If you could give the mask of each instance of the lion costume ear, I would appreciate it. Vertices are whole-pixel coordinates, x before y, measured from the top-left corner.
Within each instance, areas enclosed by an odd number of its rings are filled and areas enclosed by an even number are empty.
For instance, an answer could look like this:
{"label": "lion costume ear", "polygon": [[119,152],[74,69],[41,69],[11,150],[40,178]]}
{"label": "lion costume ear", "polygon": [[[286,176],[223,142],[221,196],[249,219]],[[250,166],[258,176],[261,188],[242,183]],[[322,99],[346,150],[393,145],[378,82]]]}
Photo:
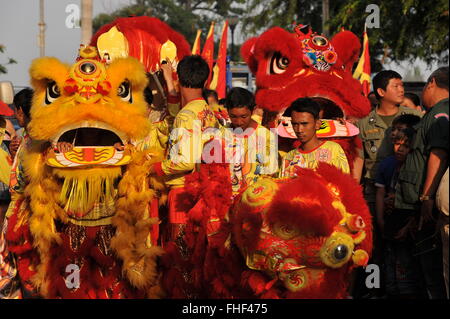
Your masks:
{"label": "lion costume ear", "polygon": [[125,58],[119,58],[114,60],[107,68],[108,78],[113,88],[117,88],[125,79],[129,80],[132,84],[133,91],[143,91],[147,85],[148,80],[145,72],[144,67],[137,59],[130,57]]}
{"label": "lion costume ear", "polygon": [[257,70],[258,64],[257,60],[255,59],[254,50],[255,45],[258,39],[257,37],[254,37],[249,39],[242,45],[241,50],[241,54],[245,62],[246,62],[250,69],[253,74],[255,74]]}
{"label": "lion costume ear", "polygon": [[358,60],[360,53],[361,48],[361,44],[359,39],[354,33],[350,31],[345,30],[338,33],[332,38],[331,42],[336,51],[338,55],[338,60],[340,64],[344,66],[347,71],[351,72],[354,63]]}
{"label": "lion costume ear", "polygon": [[36,94],[38,95],[41,93],[45,92],[46,86],[48,81],[55,81],[58,86],[61,90],[66,79],[67,79],[69,70],[69,66],[63,63],[57,59],[53,57],[45,57],[41,58],[35,59],[32,63],[29,71],[31,80],[31,84]]}

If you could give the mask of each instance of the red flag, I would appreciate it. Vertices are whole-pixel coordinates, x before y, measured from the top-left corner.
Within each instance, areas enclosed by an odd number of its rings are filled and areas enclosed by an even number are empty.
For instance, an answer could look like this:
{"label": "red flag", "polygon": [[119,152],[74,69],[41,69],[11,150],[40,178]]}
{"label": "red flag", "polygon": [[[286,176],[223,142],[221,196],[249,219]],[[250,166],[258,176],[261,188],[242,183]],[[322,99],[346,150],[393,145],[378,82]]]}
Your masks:
{"label": "red flag", "polygon": [[367,97],[370,92],[371,78],[370,79],[371,71],[370,59],[369,48],[369,41],[368,36],[366,31],[364,31],[363,40],[363,51],[357,66],[354,72],[353,77],[359,80],[363,87],[363,91],[366,97]]}
{"label": "red flag", "polygon": [[204,58],[208,65],[210,69],[210,73],[205,87],[209,87],[211,80],[212,71],[214,55],[214,26],[215,22],[213,21],[211,24],[205,43],[203,49],[201,56]]}
{"label": "red flag", "polygon": [[192,55],[200,55],[201,53],[200,42],[201,30],[197,30],[197,33],[196,38],[192,47],[192,52],[191,50]]}
{"label": "red flag", "polygon": [[219,99],[225,98],[226,92],[226,69],[227,49],[228,27],[228,21],[225,22],[222,32],[222,36],[220,41],[218,57],[217,58],[216,63],[213,69],[214,72],[210,87],[211,90],[215,90],[218,94]]}

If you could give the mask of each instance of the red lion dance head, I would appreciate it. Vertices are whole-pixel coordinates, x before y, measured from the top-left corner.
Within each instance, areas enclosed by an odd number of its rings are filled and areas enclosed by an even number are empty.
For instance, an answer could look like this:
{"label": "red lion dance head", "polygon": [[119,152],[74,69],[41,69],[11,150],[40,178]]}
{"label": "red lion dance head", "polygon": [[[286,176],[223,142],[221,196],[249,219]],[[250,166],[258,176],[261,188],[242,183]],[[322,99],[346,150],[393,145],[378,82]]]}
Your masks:
{"label": "red lion dance head", "polygon": [[302,97],[321,97],[328,100],[342,111],[344,115],[359,118],[366,116],[370,111],[370,102],[364,97],[360,83],[352,77],[352,67],[359,55],[361,44],[356,35],[349,31],[341,31],[334,36],[331,41],[325,37],[312,32],[311,28],[306,25],[300,25],[295,28],[295,34],[278,27],[271,28],[258,37],[252,38],[245,42],[242,48],[242,56],[255,76],[257,88],[256,103],[267,111],[282,112],[296,99]]}
{"label": "red lion dance head", "polygon": [[257,296],[264,298],[344,298],[352,269],[367,264],[372,247],[371,217],[362,195],[360,188],[350,176],[327,164],[321,164],[317,170],[300,169],[299,178],[291,179],[281,179],[261,178],[242,192],[233,210],[232,222],[235,241],[249,269],[243,277],[244,280]]}

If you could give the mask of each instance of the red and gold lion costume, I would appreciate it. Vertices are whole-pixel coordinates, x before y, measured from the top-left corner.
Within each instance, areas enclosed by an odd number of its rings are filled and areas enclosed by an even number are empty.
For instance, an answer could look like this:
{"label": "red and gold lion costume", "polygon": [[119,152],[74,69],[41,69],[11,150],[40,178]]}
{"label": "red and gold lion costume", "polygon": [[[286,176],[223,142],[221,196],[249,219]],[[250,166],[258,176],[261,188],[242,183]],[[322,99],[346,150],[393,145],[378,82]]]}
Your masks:
{"label": "red and gold lion costume", "polygon": [[[246,41],[241,50],[242,56],[255,76],[257,88],[256,97],[256,104],[265,110],[265,125],[274,126],[278,125],[274,121],[276,114],[282,114],[291,104],[294,100],[303,97],[319,98],[319,102],[324,109],[324,118],[362,118],[370,112],[370,102],[363,94],[362,87],[358,80],[354,79],[352,75],[352,67],[359,56],[361,45],[356,35],[349,31],[340,31],[330,41],[322,35],[314,33],[308,25],[300,25],[295,28],[295,34],[278,27],[271,28],[258,37],[252,38]],[[357,153],[357,148],[362,148],[361,141],[356,137],[351,138],[333,138],[332,140],[339,143],[346,153],[351,169]]]}
{"label": "red and gold lion costume", "polygon": [[[362,189],[354,179],[333,166],[321,162],[316,170],[300,169],[295,179],[278,179],[262,177],[244,189],[232,202],[229,164],[202,164],[201,171],[186,177],[190,197],[185,197],[192,207],[185,235],[188,250],[184,256],[176,253],[174,248],[162,259],[169,268],[175,257],[176,263],[183,263],[190,279],[188,284],[176,270],[165,272],[163,285],[173,298],[186,298],[186,290],[198,297],[208,298],[343,298],[347,296],[353,268],[367,265],[372,249],[372,225],[371,216],[362,195]],[[279,28],[270,29],[259,37],[248,40],[243,46],[242,53],[256,79],[257,88],[256,103],[265,110],[265,124],[271,126],[276,115],[281,113],[296,99],[302,97],[321,97],[326,114],[338,117],[364,117],[370,110],[370,102],[363,96],[361,84],[352,77],[351,69],[359,54],[360,42],[352,32],[341,31],[330,41],[323,36],[314,34],[308,26],[298,26],[294,34]],[[347,153],[351,166],[359,144],[356,138],[337,139]]]}
{"label": "red and gold lion costume", "polygon": [[[186,242],[188,250],[185,256],[176,253],[176,247],[169,247],[163,261],[169,270],[163,275],[163,285],[172,298],[186,298],[186,291],[199,298],[343,298],[347,297],[352,270],[356,267],[367,265],[372,249],[372,224],[370,212],[363,198],[361,188],[351,176],[328,164],[321,163],[316,170],[299,169],[297,178],[289,179],[278,179],[262,177],[244,189],[232,203],[231,198],[231,183],[228,164],[213,164],[203,165],[200,171],[187,177],[186,181],[190,188],[186,200],[193,203],[186,229]],[[187,284],[172,266],[183,263],[191,280]]]}
{"label": "red and gold lion costume", "polygon": [[[157,297],[161,294],[156,258],[164,252],[151,237],[152,225],[156,223],[158,204],[165,200],[165,188],[161,181],[147,174],[149,165],[164,156],[151,151],[138,149],[135,144],[149,133],[151,126],[146,116],[146,106],[143,93],[148,81],[142,64],[134,58],[120,58],[107,65],[99,56],[95,47],[82,47],[76,63],[70,66],[62,63],[55,58],[46,57],[34,60],[29,71],[34,91],[30,122],[28,128],[32,140],[25,150],[22,163],[26,182],[24,190],[15,203],[13,215],[9,216],[6,237],[8,249],[16,258],[18,274],[23,287],[29,293],[48,298],[120,298]],[[73,150],[66,152],[58,152],[54,145],[61,142],[73,143]],[[124,149],[113,147],[118,143],[124,145]]]}

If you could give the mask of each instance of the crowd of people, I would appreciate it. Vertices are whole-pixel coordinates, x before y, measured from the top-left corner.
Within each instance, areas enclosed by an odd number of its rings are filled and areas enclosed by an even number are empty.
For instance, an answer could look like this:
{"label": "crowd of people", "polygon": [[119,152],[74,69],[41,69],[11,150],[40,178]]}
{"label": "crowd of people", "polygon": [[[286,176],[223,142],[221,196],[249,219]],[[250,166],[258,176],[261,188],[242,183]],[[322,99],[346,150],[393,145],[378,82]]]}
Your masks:
{"label": "crowd of people", "polygon": [[[229,90],[225,99],[219,100],[216,92],[204,89],[209,73],[209,67],[200,56],[188,56],[179,62],[177,68],[179,91],[174,88],[171,63],[162,64],[162,68],[168,95],[166,108],[162,110],[152,107],[153,97],[151,91],[146,91],[145,98],[148,105],[148,119],[154,124],[151,134],[138,143],[138,147],[155,146],[165,151],[165,159],[152,165],[148,173],[164,177],[166,185],[170,188],[167,206],[167,226],[161,237],[160,244],[175,242],[182,247],[189,203],[180,199],[186,193],[185,176],[198,169],[198,164],[210,160],[210,150],[224,150],[226,155],[225,163],[229,163],[233,196],[260,176],[265,175],[282,178],[297,176],[297,167],[314,169],[321,162],[326,162],[353,176],[362,185],[366,201],[374,220],[374,249],[371,263],[381,266],[381,289],[372,291],[364,287],[364,272],[356,273],[349,296],[356,298],[422,298],[439,299],[448,298],[448,164],[449,134],[448,67],[442,67],[434,71],[426,82],[421,99],[416,94],[405,92],[401,76],[393,71],[380,71],[373,79],[373,91],[369,96],[374,107],[369,115],[361,119],[334,118],[340,122],[352,121],[358,128],[361,142],[358,157],[350,164],[343,148],[335,141],[319,138],[317,133],[327,116],[317,99],[305,97],[295,100],[282,116],[289,118],[296,137],[290,149],[281,150],[276,130],[264,121],[263,110],[256,105],[254,94],[243,88],[236,87]],[[0,132],[1,150],[0,216],[2,223],[12,202],[26,181],[26,175],[21,169],[22,150],[30,140],[27,132],[33,93],[31,89],[24,89],[16,94],[14,99],[15,115],[21,130],[16,131],[8,120],[0,118]],[[66,141],[53,145],[58,152],[69,152],[74,145]],[[212,131],[211,135],[202,134],[201,139],[193,143],[191,138],[196,129],[202,132]],[[119,143],[115,148],[121,150],[124,146]]]}

